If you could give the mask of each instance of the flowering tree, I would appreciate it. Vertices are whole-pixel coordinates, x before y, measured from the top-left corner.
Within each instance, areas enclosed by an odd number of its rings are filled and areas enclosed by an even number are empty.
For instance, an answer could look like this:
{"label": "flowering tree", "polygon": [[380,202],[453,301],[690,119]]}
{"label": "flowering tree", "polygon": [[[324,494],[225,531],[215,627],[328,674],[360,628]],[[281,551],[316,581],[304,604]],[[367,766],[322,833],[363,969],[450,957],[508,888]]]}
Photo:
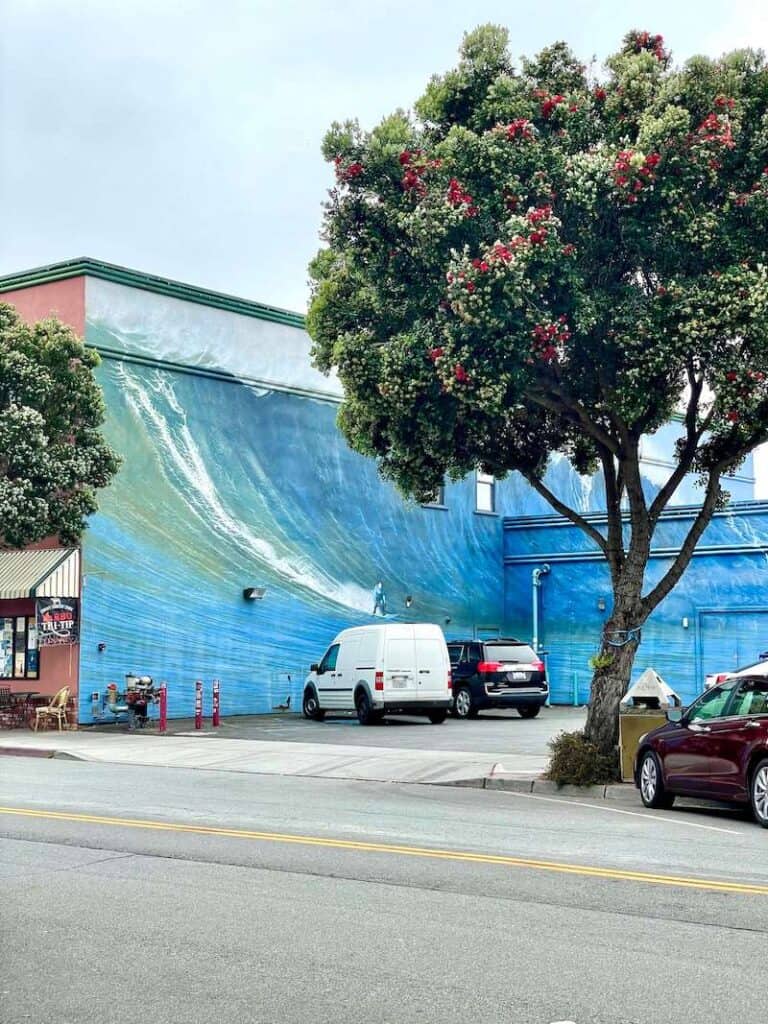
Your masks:
{"label": "flowering tree", "polygon": [[107,445],[98,429],[104,418],[103,397],[92,373],[100,358],[93,350],[87,349],[70,328],[52,318],[32,326],[22,321],[11,306],[0,304],[0,546],[20,547],[54,534],[65,543],[75,543],[85,528],[85,518],[96,510],[95,490],[107,485],[119,466],[119,460]]}
{"label": "flowering tree", "polygon": [[[382,474],[422,501],[448,476],[456,479],[477,467],[497,476],[517,470],[553,508],[581,528],[602,553],[611,572],[613,605],[597,659],[586,732],[604,753],[616,745],[618,700],[626,690],[642,624],[679,580],[712,513],[727,499],[720,480],[768,437],[768,71],[762,54],[739,50],[716,61],[697,56],[680,69],[673,67],[661,36],[631,31],[597,82],[560,42],[513,69],[504,29],[486,25],[465,36],[457,68],[431,80],[412,116],[398,111],[366,134],[354,122],[332,125],[323,145],[338,177],[325,211],[325,247],[312,264],[313,297],[308,321],[318,367],[338,370],[345,389],[340,425],[353,448],[377,459]],[[645,571],[659,518],[688,473],[699,474],[702,504],[680,549],[660,579],[646,586]],[[548,489],[543,477],[551,454],[565,455],[578,473],[603,475],[608,525],[600,530]],[[674,467],[664,485],[651,492],[640,477],[639,440],[671,420],[677,411],[683,416]]]}

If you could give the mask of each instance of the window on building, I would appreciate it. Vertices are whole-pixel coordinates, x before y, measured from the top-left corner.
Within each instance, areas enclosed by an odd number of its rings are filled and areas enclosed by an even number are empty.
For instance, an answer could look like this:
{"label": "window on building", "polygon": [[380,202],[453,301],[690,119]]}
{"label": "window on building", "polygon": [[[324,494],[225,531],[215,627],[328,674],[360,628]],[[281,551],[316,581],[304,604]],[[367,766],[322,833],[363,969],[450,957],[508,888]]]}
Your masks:
{"label": "window on building", "polygon": [[492,513],[495,512],[495,480],[493,476],[482,472],[478,470],[476,476],[476,510],[480,512]]}
{"label": "window on building", "polygon": [[0,679],[39,679],[39,668],[36,620],[34,616],[9,616],[0,618]]}
{"label": "window on building", "polygon": [[425,507],[445,507],[445,486],[441,485],[435,492],[432,500],[424,503]]}

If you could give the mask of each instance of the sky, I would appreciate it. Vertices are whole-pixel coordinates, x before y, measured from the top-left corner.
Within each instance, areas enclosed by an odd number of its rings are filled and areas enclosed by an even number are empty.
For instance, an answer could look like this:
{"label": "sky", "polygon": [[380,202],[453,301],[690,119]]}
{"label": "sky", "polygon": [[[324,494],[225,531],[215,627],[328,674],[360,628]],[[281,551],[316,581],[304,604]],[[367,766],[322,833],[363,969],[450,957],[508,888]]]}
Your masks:
{"label": "sky", "polygon": [[398,107],[410,108],[432,74],[453,67],[463,32],[489,21],[509,27],[513,54],[531,54],[556,40],[565,39],[580,58],[602,62],[631,27],[663,33],[677,60],[749,45],[768,49],[768,13],[764,0],[648,0],[631,13],[617,0],[475,0],[392,0],[388,2],[221,0],[1,0],[0,57],[0,275],[83,255],[302,312],[308,299],[307,264],[317,250],[323,200],[333,178],[319,151],[323,134],[332,121],[355,117],[367,128]]}

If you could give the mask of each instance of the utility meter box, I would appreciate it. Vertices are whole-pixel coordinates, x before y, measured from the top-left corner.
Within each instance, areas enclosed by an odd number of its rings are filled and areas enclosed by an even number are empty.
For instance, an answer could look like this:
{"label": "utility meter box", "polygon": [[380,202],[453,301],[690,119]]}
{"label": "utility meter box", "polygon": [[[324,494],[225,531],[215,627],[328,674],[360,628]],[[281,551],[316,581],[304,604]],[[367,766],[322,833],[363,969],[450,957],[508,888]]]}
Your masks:
{"label": "utility meter box", "polygon": [[619,738],[622,781],[629,782],[634,781],[633,768],[640,738],[650,731],[667,723],[666,712],[669,708],[681,706],[681,699],[652,668],[647,668],[629,689],[620,703],[619,720]]}

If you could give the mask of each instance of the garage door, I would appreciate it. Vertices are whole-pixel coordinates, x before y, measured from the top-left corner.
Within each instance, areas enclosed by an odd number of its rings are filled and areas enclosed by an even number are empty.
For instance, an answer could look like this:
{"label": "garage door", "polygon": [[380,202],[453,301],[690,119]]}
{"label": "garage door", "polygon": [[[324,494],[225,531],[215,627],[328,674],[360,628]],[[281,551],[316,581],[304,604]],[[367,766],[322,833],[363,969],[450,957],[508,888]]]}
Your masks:
{"label": "garage door", "polygon": [[706,673],[732,671],[758,660],[761,653],[768,651],[768,607],[741,611],[701,612],[701,686]]}

